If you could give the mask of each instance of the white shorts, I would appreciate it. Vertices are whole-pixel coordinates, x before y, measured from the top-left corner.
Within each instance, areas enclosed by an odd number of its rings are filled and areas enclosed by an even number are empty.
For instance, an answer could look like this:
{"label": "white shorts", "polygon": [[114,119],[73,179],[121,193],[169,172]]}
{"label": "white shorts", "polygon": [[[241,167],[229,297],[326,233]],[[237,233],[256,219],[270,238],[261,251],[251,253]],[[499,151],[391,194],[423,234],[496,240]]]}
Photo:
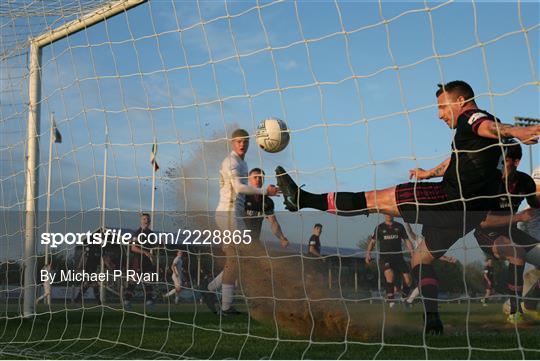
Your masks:
{"label": "white shorts", "polygon": [[[216,223],[220,230],[223,232],[227,230],[233,232],[238,230],[243,232],[246,228],[243,218],[240,216],[236,216],[234,212],[217,211],[215,219],[216,219]],[[226,255],[230,256],[235,253],[234,248],[235,250],[236,245],[232,243],[222,243],[221,245],[222,249]],[[222,238],[225,236],[222,233]]]}
{"label": "white shorts", "polygon": [[226,230],[233,231],[238,230],[242,231],[246,229],[244,221],[242,217],[235,214],[236,213],[231,211],[229,212],[217,211],[215,219],[216,219],[216,223],[219,228],[222,232]]}

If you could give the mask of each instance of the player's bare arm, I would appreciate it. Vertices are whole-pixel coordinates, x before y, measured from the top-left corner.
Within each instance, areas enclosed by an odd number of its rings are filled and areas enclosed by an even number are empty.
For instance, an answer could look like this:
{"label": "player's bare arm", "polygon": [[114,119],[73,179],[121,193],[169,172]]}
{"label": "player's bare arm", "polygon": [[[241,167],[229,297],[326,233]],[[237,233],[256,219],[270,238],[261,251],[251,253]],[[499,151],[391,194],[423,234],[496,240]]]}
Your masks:
{"label": "player's bare arm", "polygon": [[265,190],[247,184],[243,184],[240,180],[238,176],[232,174],[232,180],[231,184],[235,192],[244,194],[249,195],[255,194],[271,196],[276,196],[279,192],[279,188],[274,185],[268,185]]}
{"label": "player's bare arm", "polygon": [[275,215],[270,215],[266,217],[269,222],[270,222],[270,226],[273,233],[280,241],[280,243],[281,247],[285,248],[288,246],[289,242],[287,238],[285,237],[283,233],[280,225]]}
{"label": "player's bare arm", "polygon": [[514,138],[518,139],[525,144],[535,144],[538,142],[538,138],[540,134],[540,125],[535,125],[526,127],[522,127],[499,123],[489,120],[485,120],[478,128],[478,135],[487,138],[495,139],[504,138]]}
{"label": "player's bare arm", "polygon": [[413,245],[411,240],[407,238],[407,239],[404,240],[405,244],[405,246],[409,254],[413,254],[412,253],[414,249]]}
{"label": "player's bare arm", "polygon": [[370,263],[372,259],[371,255],[371,251],[374,249],[375,243],[376,242],[375,238],[371,237],[368,243],[368,245],[366,251],[365,261],[368,265]]}
{"label": "player's bare arm", "polygon": [[429,179],[438,177],[442,177],[446,171],[450,163],[451,159],[449,156],[448,158],[434,168],[427,170],[420,168],[416,168],[409,170],[409,179],[415,178],[418,180]]}
{"label": "player's bare arm", "polygon": [[523,211],[517,213],[513,215],[498,215],[491,213],[489,213],[485,220],[480,223],[480,227],[484,229],[490,228],[503,227],[520,222],[525,222],[529,221],[534,218],[535,214],[535,208],[530,208]]}

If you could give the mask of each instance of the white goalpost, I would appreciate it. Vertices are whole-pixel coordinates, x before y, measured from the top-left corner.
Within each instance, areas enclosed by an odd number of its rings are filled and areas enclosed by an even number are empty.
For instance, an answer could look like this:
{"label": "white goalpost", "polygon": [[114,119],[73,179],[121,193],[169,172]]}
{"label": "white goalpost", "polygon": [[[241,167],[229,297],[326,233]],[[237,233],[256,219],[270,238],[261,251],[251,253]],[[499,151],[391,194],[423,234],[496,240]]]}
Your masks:
{"label": "white goalpost", "polygon": [[[34,315],[35,297],[35,287],[36,283],[35,274],[36,226],[36,213],[38,209],[38,203],[37,190],[39,186],[38,168],[39,156],[39,149],[41,89],[41,68],[42,48],[70,35],[85,29],[138,5],[145,2],[145,0],[127,0],[113,2],[82,17],[59,27],[37,37],[29,39],[29,95],[27,131],[26,196],[25,249],[24,257],[25,261],[24,314],[27,318]],[[105,208],[105,191],[103,198]],[[104,175],[106,174],[106,163]]]}
{"label": "white goalpost", "polygon": [[[409,182],[409,169],[435,167],[455,152],[454,133],[441,119],[436,95],[437,85],[460,79],[472,85],[477,105],[509,124],[517,113],[527,120],[538,118],[539,100],[540,4],[528,1],[493,3],[481,1],[310,1],[258,0],[247,1],[107,0],[46,1],[12,0],[0,4],[0,358],[269,358],[489,358],[497,351],[509,358],[532,358],[540,356],[538,333],[540,309],[523,315],[523,323],[508,324],[504,310],[508,262],[493,262],[494,288],[486,292],[484,253],[471,231],[446,250],[445,261],[435,261],[441,317],[448,332],[438,338],[425,332],[425,298],[417,288],[417,301],[406,302],[405,290],[418,286],[411,272],[392,271],[392,282],[377,242],[371,240],[384,218],[383,213],[348,217],[306,208],[293,213],[286,210],[283,193],[271,198],[246,197],[245,224],[257,218],[263,223],[260,237],[247,247],[227,248],[213,241],[220,230],[218,204],[228,180],[220,171],[224,159],[233,153],[232,131],[244,128],[250,136],[245,161],[262,179],[242,179],[256,188],[278,183],[277,168],[282,165],[302,189],[318,194],[378,190]],[[276,153],[266,152],[256,141],[257,128],[264,119],[289,128],[288,146]],[[524,146],[519,170],[532,176],[539,165],[538,145]],[[524,264],[529,301],[536,296],[531,285],[540,275],[530,264]],[[236,279],[216,288],[223,270],[233,267]],[[415,242],[423,238],[421,225],[406,226]],[[410,268],[411,256],[404,238],[402,249],[403,268]],[[233,288],[232,304],[241,314],[227,314],[224,306]],[[140,234],[157,241],[141,245],[134,240]],[[86,274],[88,279],[68,278],[76,274]],[[105,244],[91,242],[101,236]]]}

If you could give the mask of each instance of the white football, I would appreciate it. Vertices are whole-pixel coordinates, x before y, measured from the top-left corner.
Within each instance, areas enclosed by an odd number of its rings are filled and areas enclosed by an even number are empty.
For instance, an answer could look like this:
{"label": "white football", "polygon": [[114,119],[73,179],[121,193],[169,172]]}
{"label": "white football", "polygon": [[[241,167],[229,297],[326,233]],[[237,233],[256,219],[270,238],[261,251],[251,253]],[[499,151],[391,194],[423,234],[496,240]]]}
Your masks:
{"label": "white football", "polygon": [[284,121],[276,118],[269,118],[262,121],[259,125],[256,132],[256,142],[262,149],[270,153],[275,153],[281,151],[288,145],[290,138],[289,128]]}

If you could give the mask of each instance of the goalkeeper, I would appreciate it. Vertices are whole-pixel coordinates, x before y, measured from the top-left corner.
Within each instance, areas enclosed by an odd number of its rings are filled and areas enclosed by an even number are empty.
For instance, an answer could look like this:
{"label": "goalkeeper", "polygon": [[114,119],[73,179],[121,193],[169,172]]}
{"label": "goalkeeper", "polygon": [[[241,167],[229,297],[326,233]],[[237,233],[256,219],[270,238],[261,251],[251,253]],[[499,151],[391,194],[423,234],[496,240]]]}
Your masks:
{"label": "goalkeeper", "polygon": [[[244,222],[247,229],[251,230],[252,237],[255,242],[259,242],[261,233],[263,220],[266,219],[269,221],[272,232],[279,240],[282,248],[288,247],[289,241],[284,234],[274,212],[274,203],[270,197],[257,194],[245,195],[245,215]],[[265,174],[263,170],[259,168],[254,168],[249,172],[248,183],[250,186],[262,189]],[[211,311],[215,312],[215,303],[217,303],[217,297],[203,290],[202,295],[204,301]],[[223,271],[215,277],[213,285],[216,287],[217,282],[221,282],[223,278]]]}
{"label": "goalkeeper", "polygon": [[[242,129],[236,129],[231,136],[231,153],[223,160],[220,170],[220,197],[218,206],[216,210],[216,222],[221,231],[228,231],[232,232],[236,230],[242,231],[247,229],[244,222],[245,212],[245,195],[276,196],[279,189],[273,185],[268,185],[266,189],[255,187],[248,184],[248,166],[244,159],[249,147],[249,133]],[[225,316],[237,314],[232,304],[238,268],[237,251],[233,244],[223,244],[222,248],[226,258],[223,271],[208,284],[207,290],[203,290],[203,298],[210,309],[215,311],[208,291],[215,292],[220,286],[222,289],[222,296],[221,315]]]}

